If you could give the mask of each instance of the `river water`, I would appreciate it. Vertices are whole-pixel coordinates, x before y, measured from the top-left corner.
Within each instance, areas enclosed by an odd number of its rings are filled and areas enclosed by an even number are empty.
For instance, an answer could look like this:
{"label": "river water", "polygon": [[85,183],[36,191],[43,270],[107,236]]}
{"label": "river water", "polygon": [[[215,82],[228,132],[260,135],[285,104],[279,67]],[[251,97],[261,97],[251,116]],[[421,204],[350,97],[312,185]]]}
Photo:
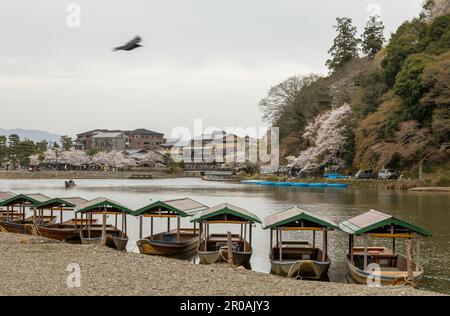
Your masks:
{"label": "river water", "polygon": [[[77,180],[77,187],[65,190],[64,180],[0,180],[0,191],[12,191],[16,193],[42,193],[52,197],[68,197],[79,196],[90,200],[100,196],[110,198],[133,209],[137,209],[154,201],[188,197],[207,205],[212,206],[225,202],[247,209],[262,218],[295,205],[328,217],[338,223],[343,220],[358,215],[371,209],[375,209],[395,216],[430,230],[434,235],[421,241],[421,262],[424,267],[426,275],[421,288],[450,294],[450,193],[389,191],[372,189],[359,189],[355,188],[345,189],[286,187],[275,187],[219,182],[209,182],[194,178],[182,178],[178,179],[146,180]],[[346,270],[344,258],[348,243],[348,236],[341,232],[329,232],[329,250],[333,263],[330,270],[330,280],[334,282],[344,282]],[[251,263],[253,271],[270,272],[269,251],[269,232],[264,230],[259,225],[253,231],[253,245],[254,251]],[[138,238],[138,219],[130,217],[128,221],[129,251],[138,251],[135,242]],[[238,227],[223,225],[211,225],[211,232],[238,232]],[[167,220],[155,220],[155,233],[163,231],[167,228]],[[150,235],[149,220],[148,224],[144,223],[144,236]],[[398,240],[398,252],[404,251],[404,242]],[[191,227],[188,220],[182,219],[183,226]],[[301,233],[306,240],[310,237],[310,233]],[[69,219],[73,214],[66,214],[64,220]],[[176,227],[175,219],[171,227]],[[320,245],[320,235],[318,241]]]}

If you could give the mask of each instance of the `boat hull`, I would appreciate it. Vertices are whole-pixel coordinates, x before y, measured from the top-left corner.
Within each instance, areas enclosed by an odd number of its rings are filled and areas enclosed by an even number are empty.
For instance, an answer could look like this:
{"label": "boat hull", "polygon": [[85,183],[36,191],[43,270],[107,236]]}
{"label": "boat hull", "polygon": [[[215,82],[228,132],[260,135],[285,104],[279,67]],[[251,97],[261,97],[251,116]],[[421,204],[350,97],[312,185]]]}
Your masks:
{"label": "boat hull", "polygon": [[[201,264],[206,264],[223,263],[228,262],[228,251],[226,235],[219,235],[217,234],[209,236],[206,249],[205,248],[205,240],[200,241],[197,251]],[[246,241],[242,240],[239,235],[233,235],[232,240],[233,248],[232,246],[233,264],[239,266],[250,267],[250,262],[253,250],[250,244]]]}
{"label": "boat hull", "polygon": [[275,260],[272,258],[270,258],[271,266],[271,273],[277,275],[290,278],[314,279],[318,280],[325,279],[327,276],[331,261],[324,262],[311,260],[285,261]]}
{"label": "boat hull", "polygon": [[[381,270],[374,276],[371,271],[366,271],[354,265],[351,261],[347,253],[347,258],[348,276],[351,278],[350,282],[361,284],[373,284],[378,278],[380,286],[405,285],[410,285],[417,287],[423,278],[424,272],[423,268],[419,265],[418,269],[416,269],[416,263],[413,264],[414,270],[412,275],[412,279],[408,279],[408,272],[404,268],[407,258],[399,254],[396,254],[398,264],[398,268],[389,268],[381,267]],[[378,248],[380,247],[373,248],[369,247],[367,251],[383,249],[385,255],[393,253],[388,248]]]}
{"label": "boat hull", "polygon": [[38,232],[41,236],[52,239],[63,241],[80,242],[80,228],[70,225],[55,224],[57,225],[42,226],[38,226]]}
{"label": "boat hull", "polygon": [[[12,233],[25,234],[30,234],[30,235],[35,233],[35,225],[34,225],[32,220],[28,219],[23,220],[17,219],[18,220],[9,221],[5,221],[7,220],[0,221],[1,230]],[[45,224],[41,226],[54,224],[56,220],[56,216],[51,219],[45,220]]]}
{"label": "boat hull", "polygon": [[[107,228],[104,244],[108,247],[114,249],[122,251],[125,250],[129,239],[127,235],[122,233],[120,230],[115,229]],[[91,236],[89,237],[86,227],[79,231],[79,236],[82,244],[87,245],[92,245],[94,244],[99,245],[103,244],[102,235],[102,231],[98,229],[91,231]],[[97,227],[95,228],[101,228]],[[98,226],[102,225],[97,225]]]}
{"label": "boat hull", "polygon": [[137,245],[141,254],[153,255],[157,255],[171,257],[177,257],[190,254],[194,255],[199,239],[198,234],[180,234],[180,238],[178,241],[176,238],[176,233],[171,232],[169,233],[163,233],[148,237],[137,241]]}

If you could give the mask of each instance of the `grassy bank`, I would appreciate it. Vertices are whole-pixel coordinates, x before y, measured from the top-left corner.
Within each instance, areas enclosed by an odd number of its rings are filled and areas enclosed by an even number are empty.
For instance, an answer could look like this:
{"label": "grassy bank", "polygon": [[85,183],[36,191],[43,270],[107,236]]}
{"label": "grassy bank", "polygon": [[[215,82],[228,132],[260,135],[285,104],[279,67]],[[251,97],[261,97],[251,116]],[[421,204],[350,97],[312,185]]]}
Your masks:
{"label": "grassy bank", "polygon": [[[319,282],[298,281],[232,267],[225,265],[197,265],[189,262],[153,256],[119,252],[100,246],[72,245],[58,243],[37,237],[5,233],[0,233],[0,267],[2,265],[0,295],[169,295],[186,295],[190,296],[209,295],[245,296],[290,295],[300,296],[313,295],[393,295],[397,296],[412,295],[436,295],[436,293],[417,290],[407,286],[403,287],[370,288],[366,286]],[[70,273],[67,269],[69,264],[78,264],[80,268],[81,284],[80,288],[68,288],[66,281]]]}

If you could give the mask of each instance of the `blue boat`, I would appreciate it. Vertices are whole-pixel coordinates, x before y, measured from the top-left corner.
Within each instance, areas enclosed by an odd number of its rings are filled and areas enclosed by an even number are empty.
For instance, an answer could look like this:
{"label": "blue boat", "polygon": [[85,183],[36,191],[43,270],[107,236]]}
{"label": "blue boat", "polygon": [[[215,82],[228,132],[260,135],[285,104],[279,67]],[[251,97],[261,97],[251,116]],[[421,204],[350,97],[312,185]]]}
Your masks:
{"label": "blue boat", "polygon": [[300,187],[307,187],[308,185],[308,183],[298,182],[295,182],[291,183],[291,186]]}
{"label": "blue boat", "polygon": [[241,184],[261,184],[262,181],[260,180],[241,180]]}
{"label": "blue boat", "polygon": [[348,188],[349,185],[348,184],[334,183],[329,183],[328,182],[327,187],[336,188]]}
{"label": "blue boat", "polygon": [[325,183],[310,183],[309,182],[308,187],[325,187],[328,185]]}

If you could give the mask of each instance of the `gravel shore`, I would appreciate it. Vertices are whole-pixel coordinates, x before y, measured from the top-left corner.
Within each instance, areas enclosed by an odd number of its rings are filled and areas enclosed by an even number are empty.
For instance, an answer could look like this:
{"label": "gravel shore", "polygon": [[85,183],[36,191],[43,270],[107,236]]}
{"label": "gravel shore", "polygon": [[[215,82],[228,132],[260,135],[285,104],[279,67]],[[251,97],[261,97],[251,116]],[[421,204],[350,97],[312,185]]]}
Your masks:
{"label": "gravel shore", "polygon": [[[365,295],[397,296],[414,295],[426,296],[439,294],[405,287],[370,288],[366,286],[291,280],[267,274],[248,271],[241,268],[233,268],[226,265],[197,265],[189,262],[166,258],[119,252],[100,246],[75,245],[63,244],[38,237],[4,233],[0,233],[0,295],[166,295],[170,296],[179,295],[195,296],[200,295],[250,296],[289,295],[299,296],[310,295]],[[70,273],[66,269],[70,263],[79,264],[81,272],[81,288],[69,288],[66,281]]]}

